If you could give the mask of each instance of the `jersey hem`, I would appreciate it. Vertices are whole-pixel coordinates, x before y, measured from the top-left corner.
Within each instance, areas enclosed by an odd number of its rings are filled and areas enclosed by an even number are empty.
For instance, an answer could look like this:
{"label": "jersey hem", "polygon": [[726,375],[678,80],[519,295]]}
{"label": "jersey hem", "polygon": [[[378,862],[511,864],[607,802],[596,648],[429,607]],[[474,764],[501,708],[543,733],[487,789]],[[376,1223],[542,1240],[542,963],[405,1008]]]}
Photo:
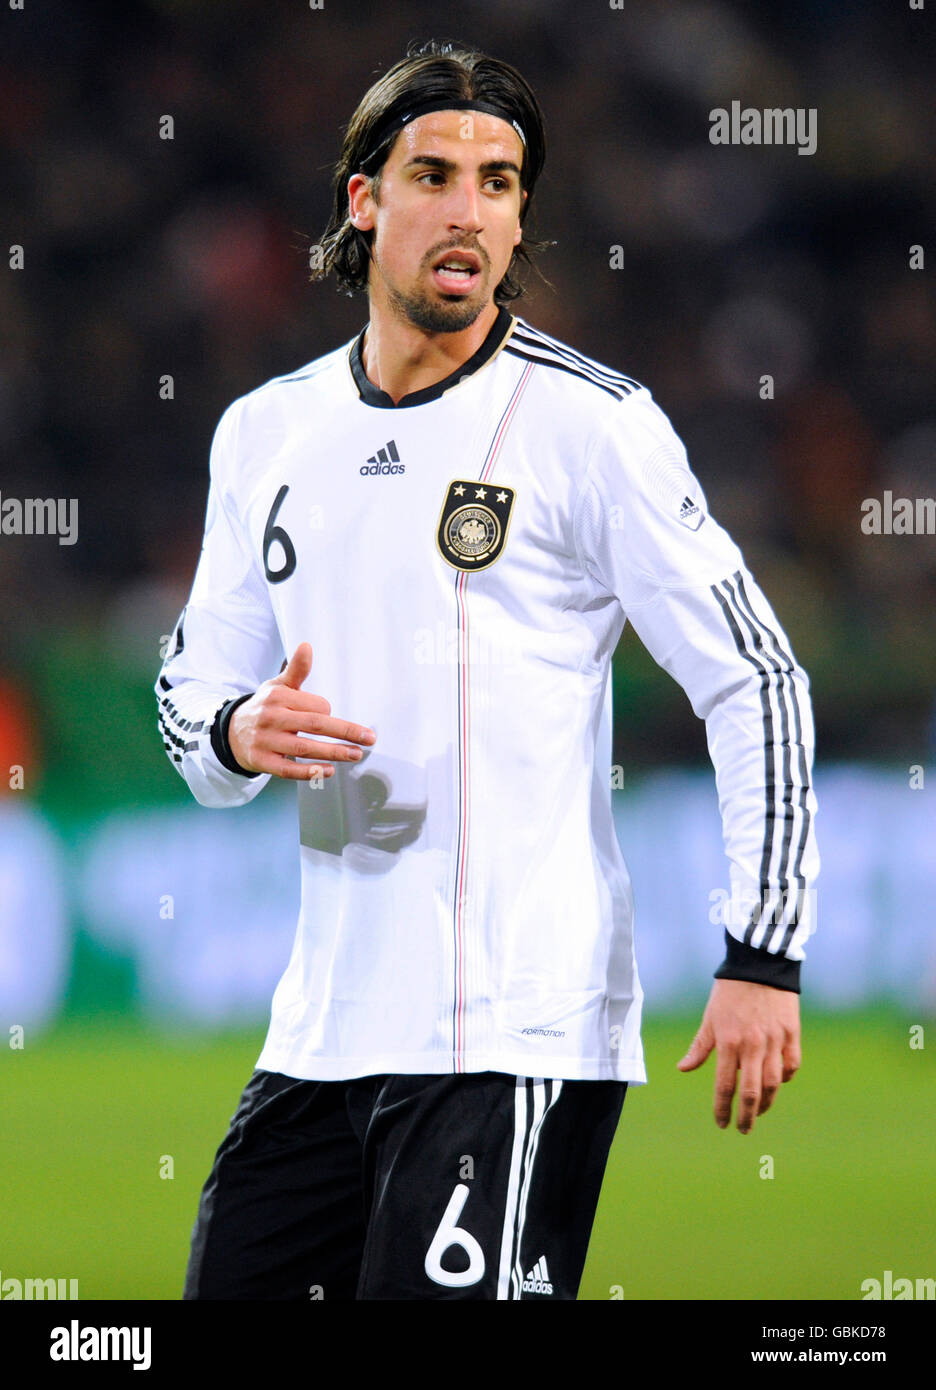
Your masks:
{"label": "jersey hem", "polygon": [[435,1075],[490,1071],[513,1075],[565,1080],[604,1080],[625,1081],[632,1085],[647,1084],[645,1062],[634,1056],[613,1061],[599,1058],[589,1059],[516,1054],[462,1054],[456,1068],[451,1053],[380,1054],[369,1057],[319,1057],[304,1059],[301,1055],[264,1047],[255,1067],[304,1080],[349,1080],[365,1076],[385,1074],[431,1074]]}

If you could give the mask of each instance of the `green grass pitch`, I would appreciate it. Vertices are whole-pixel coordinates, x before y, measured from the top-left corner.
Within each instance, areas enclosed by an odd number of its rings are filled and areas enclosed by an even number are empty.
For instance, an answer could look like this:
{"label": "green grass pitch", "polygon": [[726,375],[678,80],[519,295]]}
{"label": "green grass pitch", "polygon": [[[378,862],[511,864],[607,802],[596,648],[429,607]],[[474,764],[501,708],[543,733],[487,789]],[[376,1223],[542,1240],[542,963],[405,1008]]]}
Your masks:
{"label": "green grass pitch", "polygon": [[[580,1295],[581,1299],[860,1299],[863,1278],[936,1277],[936,1192],[932,1179],[932,1148],[936,1117],[936,1024],[884,1009],[860,1014],[804,1014],[804,1065],[747,1137],[715,1126],[711,1113],[714,1059],[687,1076],[675,1070],[697,1027],[697,1017],[645,1017],[644,1037],[650,1084],[629,1091],[607,1172]],[[3,1115],[0,1277],[78,1278],[80,1299],[179,1299],[198,1194],[262,1043],[263,1029],[204,1040],[167,1037],[129,1024],[68,1024],[26,1040],[22,1050],[4,1049],[0,1073]],[[924,1023],[924,1048],[910,1048],[910,1028]],[[160,1177],[169,1156],[174,1177]]]}

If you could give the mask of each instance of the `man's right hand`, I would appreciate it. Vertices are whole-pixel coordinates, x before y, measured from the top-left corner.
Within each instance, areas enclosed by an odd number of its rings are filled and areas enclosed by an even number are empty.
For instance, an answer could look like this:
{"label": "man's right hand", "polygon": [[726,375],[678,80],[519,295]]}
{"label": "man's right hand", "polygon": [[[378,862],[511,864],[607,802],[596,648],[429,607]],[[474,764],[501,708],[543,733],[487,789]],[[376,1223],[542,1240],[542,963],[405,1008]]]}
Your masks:
{"label": "man's right hand", "polygon": [[[235,760],[245,771],[267,773],[295,780],[308,780],[317,776],[333,776],[335,761],[358,761],[363,755],[357,744],[368,745],[375,743],[376,733],[368,727],[331,717],[331,706],[324,697],[302,691],[300,687],[311,671],[313,654],[311,646],[304,641],[297,648],[287,666],[280,675],[261,684],[251,697],[235,709],[228,725],[228,741]],[[300,732],[348,741],[336,743],[299,737]],[[293,758],[326,759],[323,763],[296,763]]]}

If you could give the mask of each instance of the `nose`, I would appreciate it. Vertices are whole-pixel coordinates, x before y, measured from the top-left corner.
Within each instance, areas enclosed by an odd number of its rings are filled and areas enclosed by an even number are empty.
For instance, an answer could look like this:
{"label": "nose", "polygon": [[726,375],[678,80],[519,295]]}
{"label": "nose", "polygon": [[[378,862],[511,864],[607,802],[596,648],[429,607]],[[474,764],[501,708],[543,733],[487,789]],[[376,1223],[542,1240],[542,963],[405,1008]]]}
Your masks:
{"label": "nose", "polygon": [[475,233],[481,230],[483,225],[481,213],[480,191],[474,179],[467,175],[461,179],[453,182],[450,199],[447,210],[448,224],[451,228]]}

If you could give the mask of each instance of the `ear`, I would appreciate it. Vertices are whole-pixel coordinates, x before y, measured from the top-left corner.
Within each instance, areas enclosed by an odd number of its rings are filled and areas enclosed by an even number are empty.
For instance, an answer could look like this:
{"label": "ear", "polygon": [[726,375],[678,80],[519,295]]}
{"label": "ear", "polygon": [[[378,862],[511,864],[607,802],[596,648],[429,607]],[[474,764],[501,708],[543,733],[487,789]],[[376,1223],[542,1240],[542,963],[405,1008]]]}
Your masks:
{"label": "ear", "polygon": [[[514,246],[518,245],[522,238],[523,233],[518,220],[518,225],[514,237]],[[528,190],[522,190],[522,197],[520,211],[522,212],[528,197]]]}
{"label": "ear", "polygon": [[371,180],[363,174],[356,173],[350,177],[347,187],[349,204],[349,218],[356,228],[363,231],[371,230],[374,226],[373,199],[370,192]]}

